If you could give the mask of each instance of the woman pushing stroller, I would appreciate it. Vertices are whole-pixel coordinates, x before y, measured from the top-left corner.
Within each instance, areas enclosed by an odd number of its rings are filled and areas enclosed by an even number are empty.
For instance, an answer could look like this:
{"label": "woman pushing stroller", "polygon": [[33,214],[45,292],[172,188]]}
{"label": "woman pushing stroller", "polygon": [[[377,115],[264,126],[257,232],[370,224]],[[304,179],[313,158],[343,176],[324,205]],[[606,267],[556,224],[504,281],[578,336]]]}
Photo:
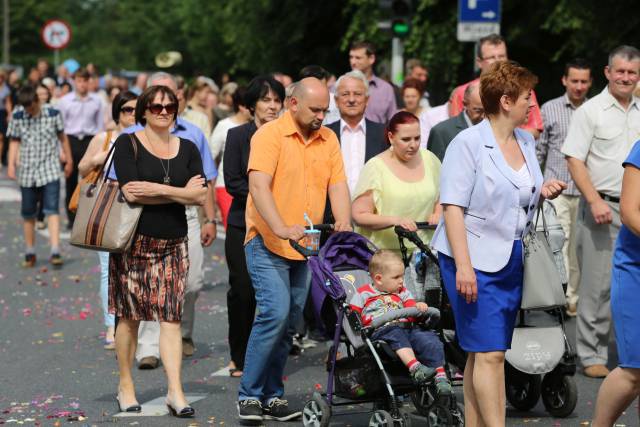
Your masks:
{"label": "woman pushing stroller", "polygon": [[[437,391],[440,396],[450,396],[453,390],[444,370],[444,352],[442,343],[434,332],[411,327],[413,319],[409,318],[391,322],[385,324],[372,333],[372,339],[385,341],[407,367],[414,382],[418,385],[424,385],[434,378]],[[376,317],[381,316],[391,310],[414,307],[423,312],[427,311],[428,305],[422,302],[416,302],[411,294],[403,284],[404,274],[404,264],[397,254],[389,250],[378,250],[372,257],[369,264],[369,273],[372,279],[372,283],[360,287],[350,301],[351,308],[360,315],[364,326],[368,326]]]}

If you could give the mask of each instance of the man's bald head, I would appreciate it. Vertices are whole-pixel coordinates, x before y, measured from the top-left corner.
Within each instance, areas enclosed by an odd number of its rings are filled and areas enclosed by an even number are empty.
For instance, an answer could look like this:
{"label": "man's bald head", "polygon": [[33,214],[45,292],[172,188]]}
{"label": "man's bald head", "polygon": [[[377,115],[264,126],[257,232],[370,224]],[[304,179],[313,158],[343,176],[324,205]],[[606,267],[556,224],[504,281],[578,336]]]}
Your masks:
{"label": "man's bald head", "polygon": [[329,106],[329,93],[327,87],[319,80],[313,77],[309,77],[303,79],[296,83],[291,97],[290,106],[291,113],[299,128],[305,133],[309,133],[319,129],[321,126]]}
{"label": "man's bald head", "polygon": [[474,82],[469,84],[465,90],[463,102],[464,106],[464,110],[472,123],[472,124],[476,124],[480,122],[484,117],[484,108],[483,108],[479,92],[480,86],[479,82]]}
{"label": "man's bald head", "polygon": [[318,79],[314,77],[307,77],[295,83],[295,86],[292,95],[293,98],[296,98],[300,101],[305,100],[312,97],[320,97],[318,98],[326,97],[328,103],[329,95],[328,90],[325,84],[324,84]]}

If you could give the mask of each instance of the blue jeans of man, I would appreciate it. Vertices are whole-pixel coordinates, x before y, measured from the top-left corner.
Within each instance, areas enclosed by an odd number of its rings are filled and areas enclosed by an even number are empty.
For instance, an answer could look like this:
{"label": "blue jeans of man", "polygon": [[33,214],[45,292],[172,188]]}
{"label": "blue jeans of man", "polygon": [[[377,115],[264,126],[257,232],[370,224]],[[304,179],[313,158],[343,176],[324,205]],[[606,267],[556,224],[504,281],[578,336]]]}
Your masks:
{"label": "blue jeans of man", "polygon": [[248,269],[254,289],[258,313],[254,321],[245,356],[245,364],[239,390],[239,400],[254,399],[267,404],[276,397],[280,398],[284,394],[283,373],[291,346],[296,324],[301,317],[308,292],[310,281],[309,271],[305,262],[285,259],[271,252],[265,247],[262,237],[256,236],[245,245],[245,252]]}

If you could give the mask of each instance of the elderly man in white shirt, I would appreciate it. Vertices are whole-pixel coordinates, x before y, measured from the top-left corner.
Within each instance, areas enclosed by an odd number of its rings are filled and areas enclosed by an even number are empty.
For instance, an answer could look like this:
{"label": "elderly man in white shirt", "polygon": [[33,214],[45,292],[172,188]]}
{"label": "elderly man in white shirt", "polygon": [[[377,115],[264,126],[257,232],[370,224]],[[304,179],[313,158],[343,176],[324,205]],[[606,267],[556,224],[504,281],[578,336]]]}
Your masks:
{"label": "elderly man in white shirt", "polygon": [[640,76],[640,51],[630,46],[620,46],[611,52],[605,74],[609,82],[606,88],[575,111],[566,140],[561,151],[566,156],[570,173],[582,195],[578,212],[576,235],[576,249],[581,272],[577,318],[577,353],[584,368],[585,375],[597,378],[605,377],[609,372],[606,366],[608,359],[608,339],[611,326],[610,297],[610,282],[612,250],[621,225],[619,200],[623,173],[622,165],[633,145],[640,137],[640,100],[632,95]]}
{"label": "elderly man in white shirt", "polygon": [[347,180],[350,192],[353,192],[364,164],[370,159],[389,147],[384,131],[384,125],[365,119],[365,111],[369,96],[368,82],[362,71],[354,70],[339,77],[336,83],[336,91],[335,98],[337,107],[340,114],[340,120],[326,125],[336,133],[340,142]]}

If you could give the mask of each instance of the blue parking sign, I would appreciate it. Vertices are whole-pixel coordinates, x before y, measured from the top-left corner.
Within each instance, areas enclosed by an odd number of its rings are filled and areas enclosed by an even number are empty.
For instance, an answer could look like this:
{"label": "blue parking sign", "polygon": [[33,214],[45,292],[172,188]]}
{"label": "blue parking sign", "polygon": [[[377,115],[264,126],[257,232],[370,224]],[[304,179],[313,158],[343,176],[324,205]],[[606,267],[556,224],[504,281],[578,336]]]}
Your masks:
{"label": "blue parking sign", "polygon": [[481,38],[492,33],[500,33],[501,7],[501,0],[459,0],[458,7],[458,41],[476,41]]}

